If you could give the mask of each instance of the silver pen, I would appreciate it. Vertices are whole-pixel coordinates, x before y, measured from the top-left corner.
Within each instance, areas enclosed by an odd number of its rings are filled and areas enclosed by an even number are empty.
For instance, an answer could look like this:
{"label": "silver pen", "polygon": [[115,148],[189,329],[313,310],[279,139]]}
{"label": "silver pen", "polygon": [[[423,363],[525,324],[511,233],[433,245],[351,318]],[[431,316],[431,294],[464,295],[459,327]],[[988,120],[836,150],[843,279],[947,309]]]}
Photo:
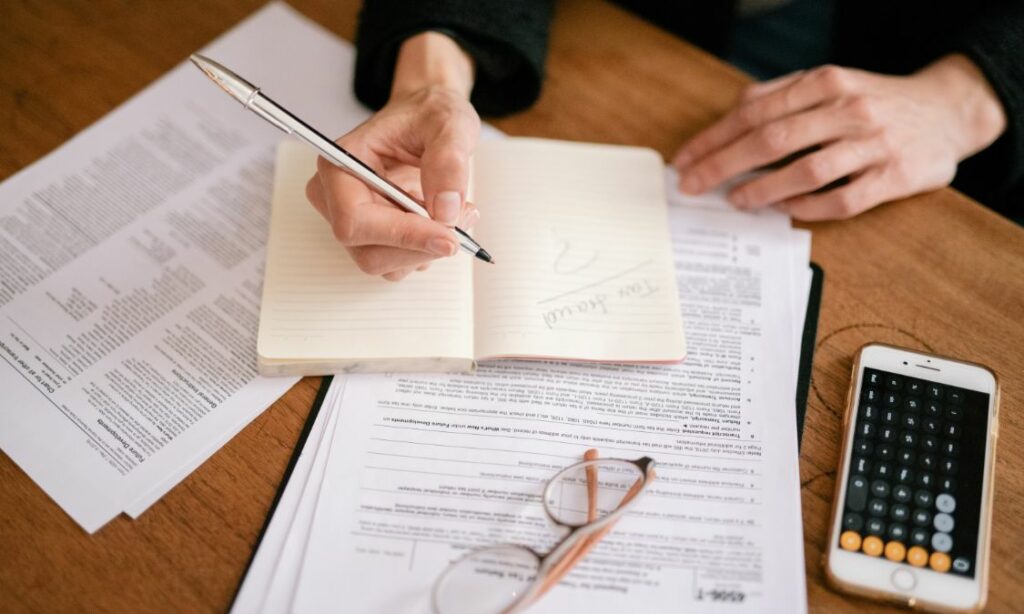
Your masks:
{"label": "silver pen", "polygon": [[[429,214],[421,202],[390,181],[379,175],[367,165],[262,93],[260,89],[218,63],[198,54],[192,54],[190,60],[222,89],[243,104],[245,108],[255,113],[284,132],[296,136],[318,150],[326,159],[360,180],[371,189],[406,211],[430,218]],[[452,227],[462,249],[483,261],[493,263],[493,259],[469,234],[457,227]]]}

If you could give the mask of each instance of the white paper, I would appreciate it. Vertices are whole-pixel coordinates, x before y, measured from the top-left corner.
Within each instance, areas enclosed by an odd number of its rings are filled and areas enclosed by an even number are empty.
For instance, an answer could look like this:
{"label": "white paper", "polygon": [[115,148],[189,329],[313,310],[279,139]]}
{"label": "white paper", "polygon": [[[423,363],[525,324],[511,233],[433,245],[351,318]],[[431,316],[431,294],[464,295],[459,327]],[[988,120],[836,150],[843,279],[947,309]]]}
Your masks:
{"label": "white paper", "polygon": [[470,546],[518,540],[543,550],[561,535],[547,523],[536,500],[545,480],[594,445],[605,456],[633,458],[647,453],[659,461],[657,482],[638,505],[565,581],[530,611],[559,612],[585,605],[587,612],[729,610],[796,612],[806,610],[793,389],[789,234],[767,229],[759,218],[713,208],[674,207],[670,213],[681,297],[691,352],[683,366],[638,366],[547,363],[492,363],[471,376],[352,376],[348,381],[292,610],[302,613],[324,611],[344,602],[347,610],[363,612],[427,612],[430,586],[446,564]]}
{"label": "white paper", "polygon": [[244,614],[262,611],[284,611],[290,603],[320,489],[337,418],[336,408],[344,389],[344,376],[336,376],[330,386],[282,495],[274,511],[273,516],[232,606],[232,611]]}
{"label": "white paper", "polygon": [[[260,379],[255,374],[255,342],[274,146],[281,135],[234,102],[185,61],[147,89],[42,160],[0,185],[0,387],[0,447],[87,531],[94,531],[124,509],[137,516],[296,382],[296,378]],[[353,52],[348,46],[282,4],[269,4],[205,50],[329,133],[344,133],[367,115],[350,93]]]}

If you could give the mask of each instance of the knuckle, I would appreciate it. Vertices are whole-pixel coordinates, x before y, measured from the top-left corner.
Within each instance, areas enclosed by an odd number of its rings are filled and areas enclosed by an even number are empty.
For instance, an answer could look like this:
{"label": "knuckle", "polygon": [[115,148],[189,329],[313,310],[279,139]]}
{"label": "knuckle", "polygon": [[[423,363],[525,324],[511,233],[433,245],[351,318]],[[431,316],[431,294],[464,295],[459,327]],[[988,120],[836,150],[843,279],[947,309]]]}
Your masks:
{"label": "knuckle", "polygon": [[837,219],[848,219],[856,215],[859,210],[860,200],[852,189],[841,189],[836,192],[834,199],[834,205]]}
{"label": "knuckle", "polygon": [[762,149],[771,154],[781,155],[788,152],[787,148],[790,140],[790,133],[786,126],[780,122],[776,122],[763,127],[759,130],[757,138]]}
{"label": "knuckle", "polygon": [[469,159],[468,154],[458,149],[450,147],[446,147],[439,150],[431,156],[433,158],[432,162],[435,167],[451,170],[459,170],[464,168],[468,165]]}
{"label": "knuckle", "polygon": [[833,65],[825,65],[816,70],[816,75],[827,92],[834,94],[842,94],[849,91],[851,84],[850,74],[846,69]]}
{"label": "knuckle", "polygon": [[815,156],[811,155],[804,159],[801,163],[803,176],[811,183],[818,185],[822,185],[829,182],[832,178],[833,172],[833,165],[829,160],[822,156]]}
{"label": "knuckle", "polygon": [[760,122],[761,112],[758,105],[751,103],[749,104],[745,104],[737,109],[736,116],[737,121],[742,127],[749,128],[757,126]]}
{"label": "knuckle", "polygon": [[388,271],[384,265],[383,261],[371,251],[363,250],[359,250],[352,254],[354,261],[359,269],[364,273],[375,276],[384,274]]}
{"label": "knuckle", "polygon": [[759,84],[753,83],[744,86],[740,92],[739,100],[742,102],[746,102],[755,98],[760,90]]}
{"label": "knuckle", "polygon": [[352,217],[345,215],[337,215],[333,218],[332,231],[334,236],[337,241],[344,245],[348,245],[354,241],[358,235],[358,229],[357,224]]}
{"label": "knuckle", "polygon": [[724,170],[721,163],[716,156],[711,156],[701,164],[692,170],[701,185],[708,186],[717,183],[717,178],[721,176]]}
{"label": "knuckle", "polygon": [[877,135],[876,139],[880,152],[887,157],[892,157],[898,155],[900,149],[896,137],[891,130],[883,129]]}
{"label": "knuckle", "polygon": [[867,96],[861,95],[854,95],[847,103],[847,107],[853,118],[859,122],[869,124],[877,123],[879,119],[876,102]]}

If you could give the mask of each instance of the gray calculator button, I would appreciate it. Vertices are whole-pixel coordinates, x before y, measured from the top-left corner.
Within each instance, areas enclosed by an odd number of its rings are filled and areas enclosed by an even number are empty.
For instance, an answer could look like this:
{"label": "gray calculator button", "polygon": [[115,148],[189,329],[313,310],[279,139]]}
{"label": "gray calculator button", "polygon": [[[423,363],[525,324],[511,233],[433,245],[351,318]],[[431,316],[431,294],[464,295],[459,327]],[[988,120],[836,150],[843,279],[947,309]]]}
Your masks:
{"label": "gray calculator button", "polygon": [[934,520],[934,526],[937,531],[948,533],[952,531],[954,526],[954,520],[952,516],[946,513],[940,513],[935,515]]}
{"label": "gray calculator button", "polygon": [[889,526],[888,535],[890,539],[903,542],[907,536],[907,529],[906,525],[898,523],[894,523]]}
{"label": "gray calculator button", "polygon": [[952,566],[954,570],[963,573],[967,573],[970,569],[970,562],[967,558],[963,557],[959,557],[953,560]]}
{"label": "gray calculator button", "polygon": [[868,480],[862,476],[856,476],[850,479],[847,496],[847,507],[853,511],[860,512],[864,511],[867,503],[868,491]]}
{"label": "gray calculator button", "polygon": [[913,513],[913,522],[917,525],[921,527],[928,526],[931,522],[932,518],[930,513],[924,509],[916,509]]}
{"label": "gray calculator button", "polygon": [[863,527],[864,523],[862,516],[851,512],[844,515],[843,522],[843,528],[850,530],[860,532]]}
{"label": "gray calculator button", "polygon": [[925,545],[929,540],[929,533],[926,529],[920,528],[915,528],[911,533],[910,540],[912,544],[917,545]]}
{"label": "gray calculator button", "polygon": [[946,533],[935,533],[931,539],[931,544],[934,550],[941,552],[948,552],[951,550],[953,542],[952,538]]}
{"label": "gray calculator button", "polygon": [[951,513],[956,509],[956,500],[951,494],[943,493],[936,496],[936,507],[940,512]]}
{"label": "gray calculator button", "polygon": [[890,493],[890,485],[886,482],[882,480],[876,480],[871,483],[871,491],[874,496],[885,499]]}
{"label": "gray calculator button", "polygon": [[871,535],[879,536],[884,534],[886,527],[885,522],[878,518],[870,518],[865,524],[866,532]]}

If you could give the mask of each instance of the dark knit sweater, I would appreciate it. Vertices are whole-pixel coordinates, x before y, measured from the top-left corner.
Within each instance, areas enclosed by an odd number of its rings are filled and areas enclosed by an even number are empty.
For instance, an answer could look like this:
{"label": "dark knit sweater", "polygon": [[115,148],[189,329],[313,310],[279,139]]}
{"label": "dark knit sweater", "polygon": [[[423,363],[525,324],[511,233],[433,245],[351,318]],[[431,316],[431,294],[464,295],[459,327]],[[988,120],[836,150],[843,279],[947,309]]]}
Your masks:
{"label": "dark knit sweater", "polygon": [[[991,147],[961,163],[953,185],[1008,216],[1024,217],[1024,0],[838,0],[832,55],[834,63],[890,74],[907,74],[948,53],[961,52],[973,60],[984,73],[1003,103],[1009,123],[1006,131]],[[482,115],[501,115],[524,109],[537,99],[541,88],[553,0],[365,0],[357,38],[356,95],[374,109],[386,103],[398,48],[408,36],[428,30],[440,30],[456,39],[475,59],[478,73],[471,100]],[[729,0],[621,0],[617,3],[720,56],[729,52],[733,7]]]}

